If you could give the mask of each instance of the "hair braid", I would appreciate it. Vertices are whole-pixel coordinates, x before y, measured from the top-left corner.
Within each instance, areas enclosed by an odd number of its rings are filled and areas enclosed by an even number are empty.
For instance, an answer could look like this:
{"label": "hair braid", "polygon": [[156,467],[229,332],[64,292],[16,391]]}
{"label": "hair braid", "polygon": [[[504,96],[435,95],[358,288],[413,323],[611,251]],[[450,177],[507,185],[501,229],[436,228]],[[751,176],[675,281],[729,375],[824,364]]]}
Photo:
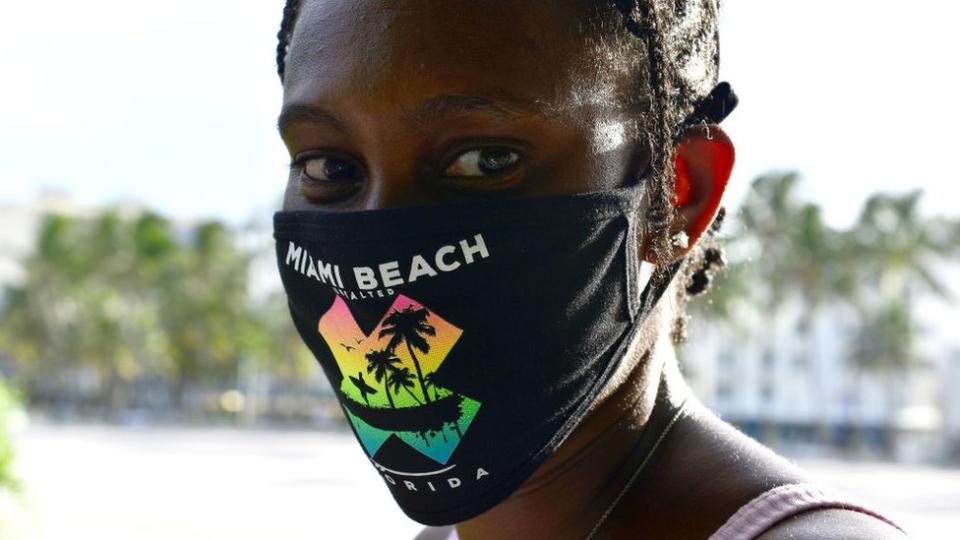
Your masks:
{"label": "hair braid", "polygon": [[[626,29],[646,43],[649,91],[653,98],[650,117],[647,127],[649,149],[651,154],[650,203],[647,211],[645,236],[652,239],[652,249],[660,260],[671,260],[673,252],[669,229],[676,211],[671,203],[671,195],[674,191],[675,177],[674,161],[675,157],[674,142],[682,117],[675,102],[676,86],[676,75],[672,63],[668,61],[664,24],[658,9],[656,0],[615,0],[615,5],[624,17],[624,22]],[[667,266],[661,266],[660,271],[665,272]]]}
{"label": "hair braid", "polygon": [[[669,29],[677,27],[697,6],[703,9],[702,20],[717,21],[717,4],[711,1],[699,2],[688,0],[612,0],[624,19],[626,30],[644,41],[647,55],[649,91],[653,99],[647,129],[651,154],[650,203],[646,218],[646,234],[658,260],[672,260],[674,248],[669,229],[676,211],[670,199],[675,189],[675,147],[678,139],[688,126],[683,123],[689,109],[696,109],[696,100],[703,98],[689,81],[682,81],[679,70],[684,57],[707,56],[714,67],[719,64],[718,33],[717,25],[701,24],[693,29],[694,34],[682,37],[680,43],[668,43]],[[688,317],[685,310],[688,300],[709,290],[715,274],[726,266],[723,251],[716,237],[726,213],[722,208],[708,232],[686,260],[678,278],[675,318],[671,328],[671,337],[676,344],[685,340]],[[652,279],[667,279],[667,265],[661,265]],[[713,43],[712,55],[709,47],[702,43]]]}
{"label": "hair braid", "polygon": [[285,75],[286,58],[290,42],[300,6],[302,0],[287,0],[283,11],[283,15],[280,29],[277,35],[278,41],[276,56],[278,75],[282,81]]}

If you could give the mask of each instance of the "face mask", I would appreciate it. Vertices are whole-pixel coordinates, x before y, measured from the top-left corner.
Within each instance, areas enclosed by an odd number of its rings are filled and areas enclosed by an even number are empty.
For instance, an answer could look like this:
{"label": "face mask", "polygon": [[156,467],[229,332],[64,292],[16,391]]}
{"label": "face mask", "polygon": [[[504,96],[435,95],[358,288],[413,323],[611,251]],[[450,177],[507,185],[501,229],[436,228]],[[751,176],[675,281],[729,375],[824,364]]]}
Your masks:
{"label": "face mask", "polygon": [[650,290],[640,291],[641,238],[637,227],[644,191],[640,185],[615,191],[535,199],[518,199],[356,212],[279,211],[274,218],[280,272],[296,327],[324,370],[359,441],[405,513],[425,524],[452,524],[481,513],[510,495],[569,434],[609,377],[653,303]]}
{"label": "face mask", "polygon": [[[666,287],[667,281],[641,278],[642,218],[645,206],[643,181],[633,186],[610,191],[540,198],[497,200],[353,212],[289,211],[275,213],[274,222],[279,268],[294,323],[333,386],[347,420],[365,452],[404,512],[411,518],[427,525],[446,525],[472,518],[508,498],[569,435],[615,370],[639,328]],[[643,281],[659,284],[640,289]]]}

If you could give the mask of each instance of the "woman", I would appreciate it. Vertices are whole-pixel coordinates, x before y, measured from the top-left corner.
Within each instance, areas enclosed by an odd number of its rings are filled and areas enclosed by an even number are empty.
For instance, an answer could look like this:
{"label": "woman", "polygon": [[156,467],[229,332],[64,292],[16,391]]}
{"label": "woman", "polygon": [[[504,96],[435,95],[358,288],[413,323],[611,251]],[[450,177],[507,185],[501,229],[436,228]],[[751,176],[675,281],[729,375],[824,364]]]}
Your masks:
{"label": "woman", "polygon": [[896,526],[868,510],[829,497],[810,485],[803,472],[722,422],[691,397],[678,369],[670,337],[682,334],[682,296],[702,289],[719,258],[715,250],[704,250],[733,164],[734,145],[717,124],[736,102],[727,86],[717,85],[717,8],[715,0],[506,2],[466,0],[290,0],[284,12],[277,58],[285,97],[278,127],[293,159],[284,204],[275,221],[279,264],[295,324],[330,379],[356,437],[404,512],[428,526],[422,538],[494,539],[621,538],[690,539],[719,538],[902,538]]}

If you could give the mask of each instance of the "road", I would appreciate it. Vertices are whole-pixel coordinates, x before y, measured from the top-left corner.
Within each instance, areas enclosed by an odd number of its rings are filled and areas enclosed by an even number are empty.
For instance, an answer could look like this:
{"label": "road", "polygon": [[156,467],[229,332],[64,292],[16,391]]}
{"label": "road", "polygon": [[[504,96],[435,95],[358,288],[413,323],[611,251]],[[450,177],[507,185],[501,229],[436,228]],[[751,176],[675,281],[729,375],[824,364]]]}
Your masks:
{"label": "road", "polygon": [[[25,488],[20,499],[0,498],[0,538],[12,540],[200,540],[285,540],[347,538],[354,540],[411,539],[420,527],[402,514],[350,435],[340,433],[219,429],[32,426],[17,436],[18,470]],[[801,461],[815,477],[862,499],[898,518],[917,538],[951,538],[960,528],[960,470],[886,464],[860,464],[832,461]]]}

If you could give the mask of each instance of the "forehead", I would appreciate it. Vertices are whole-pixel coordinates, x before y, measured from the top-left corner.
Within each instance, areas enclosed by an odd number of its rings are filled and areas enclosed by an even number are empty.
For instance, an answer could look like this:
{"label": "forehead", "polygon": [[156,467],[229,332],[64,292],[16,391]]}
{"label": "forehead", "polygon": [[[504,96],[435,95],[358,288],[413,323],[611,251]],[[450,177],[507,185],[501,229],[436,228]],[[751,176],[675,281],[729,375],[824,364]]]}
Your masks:
{"label": "forehead", "polygon": [[607,33],[597,27],[594,3],[586,0],[566,0],[510,2],[499,0],[304,0],[290,45],[285,82],[285,101],[309,103],[349,99],[366,100],[372,105],[390,106],[423,99],[442,93],[468,93],[472,95],[506,96],[528,102],[549,111],[590,107],[619,107],[646,102],[635,90],[637,62],[623,53],[618,27]]}

